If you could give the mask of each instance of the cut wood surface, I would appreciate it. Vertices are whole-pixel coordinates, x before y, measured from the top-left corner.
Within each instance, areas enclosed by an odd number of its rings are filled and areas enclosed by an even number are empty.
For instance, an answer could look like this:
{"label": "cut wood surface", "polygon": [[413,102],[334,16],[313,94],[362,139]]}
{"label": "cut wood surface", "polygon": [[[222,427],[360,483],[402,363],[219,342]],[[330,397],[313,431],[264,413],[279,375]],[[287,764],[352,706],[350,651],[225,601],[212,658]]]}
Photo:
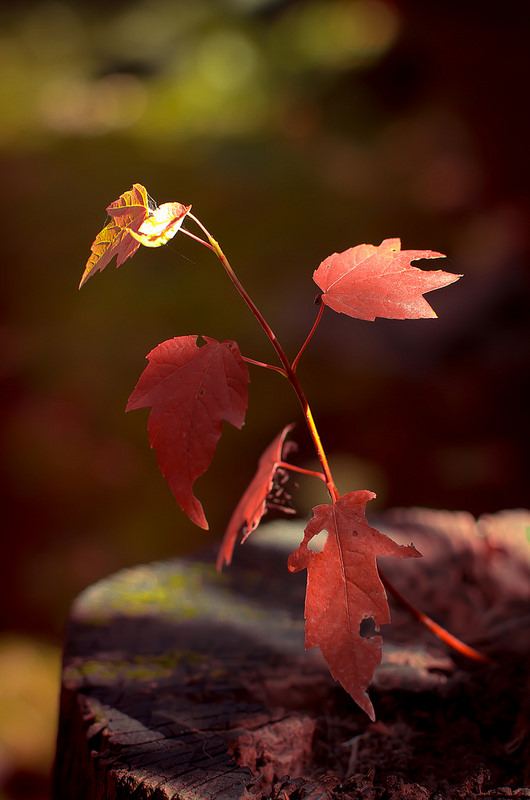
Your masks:
{"label": "cut wood surface", "polygon": [[413,541],[425,557],[410,564],[383,565],[397,586],[429,614],[442,604],[439,623],[456,626],[455,633],[486,649],[497,661],[490,667],[471,665],[454,656],[399,609],[392,607],[393,624],[384,634],[384,657],[370,691],[378,718],[373,725],[331,678],[318,650],[303,652],[304,574],[289,575],[285,560],[302,538],[303,524],[267,524],[236,552],[232,567],[219,575],[214,568],[215,556],[155,563],[126,569],[89,587],[74,602],[66,633],[55,778],[55,800],[169,799],[194,800],[358,798],[377,800],[530,796],[525,764],[528,760],[528,649],[530,513],[518,510],[475,520],[469,515],[419,510],[394,511],[377,524],[401,543]]}

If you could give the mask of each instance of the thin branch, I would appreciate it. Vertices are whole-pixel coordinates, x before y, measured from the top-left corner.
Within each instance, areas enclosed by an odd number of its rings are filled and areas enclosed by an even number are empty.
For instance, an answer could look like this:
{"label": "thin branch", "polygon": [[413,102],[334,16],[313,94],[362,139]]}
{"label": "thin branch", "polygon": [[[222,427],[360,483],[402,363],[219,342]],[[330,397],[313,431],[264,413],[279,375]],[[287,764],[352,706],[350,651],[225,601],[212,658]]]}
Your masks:
{"label": "thin branch", "polygon": [[492,659],[466,644],[437,623],[428,616],[419,610],[402,595],[383,573],[379,569],[379,574],[382,582],[385,587],[404,608],[416,619],[427,628],[442,641],[454,650],[474,661],[482,663],[493,663]]}
{"label": "thin branch", "polygon": [[324,311],[325,305],[321,302],[316,320],[311,329],[306,339],[297,355],[294,360],[292,364],[292,368],[293,372],[296,372],[297,366],[300,359],[303,353],[307,347],[315,332],[321,320]]}
{"label": "thin branch", "polygon": [[248,363],[278,372],[284,377],[287,377],[286,371],[283,368],[250,358],[242,356],[243,360]]}
{"label": "thin branch", "polygon": [[277,466],[281,468],[318,478],[324,482],[326,482],[326,477],[324,473],[307,469],[286,462],[281,461],[277,462]]}
{"label": "thin branch", "polygon": [[[214,251],[214,247],[208,242],[202,239],[194,234],[188,230],[183,226],[180,227],[181,232],[203,245],[209,248],[210,250]],[[195,216],[191,218],[195,220]]]}

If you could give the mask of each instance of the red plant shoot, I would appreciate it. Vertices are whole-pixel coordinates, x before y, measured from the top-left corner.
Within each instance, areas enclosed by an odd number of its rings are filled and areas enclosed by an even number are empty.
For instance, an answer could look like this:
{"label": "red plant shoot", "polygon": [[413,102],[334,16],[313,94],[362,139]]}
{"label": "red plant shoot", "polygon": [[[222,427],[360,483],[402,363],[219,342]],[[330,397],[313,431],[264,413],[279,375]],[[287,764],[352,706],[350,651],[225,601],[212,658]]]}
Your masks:
{"label": "red plant shoot", "polygon": [[[412,606],[379,570],[375,559],[381,554],[404,558],[421,556],[412,545],[402,547],[366,523],[365,504],[376,495],[364,489],[339,495],[309,403],[297,375],[297,367],[327,308],[360,319],[373,321],[376,317],[407,319],[437,317],[423,294],[453,283],[461,276],[439,270],[423,271],[410,263],[419,259],[444,258],[441,253],[425,250],[401,250],[400,239],[387,239],[380,245],[359,245],[325,259],[312,275],[321,292],[317,318],[296,357],[290,361],[275,334],[237,276],[218,243],[186,205],[170,202],[156,208],[142,185],[136,184],[106,208],[111,219],[94,240],[80,287],[96,272],[104,269],[115,255],[119,267],[142,246],[159,247],[180,231],[212,251],[273,346],[278,364],[268,364],[242,355],[237,344],[229,340],[221,343],[208,337],[179,336],[159,344],[147,357],[149,362],[128,401],[126,411],[149,406],[148,433],[161,470],[183,512],[201,528],[209,527],[201,504],[193,492],[194,481],[208,469],[221,434],[223,420],[242,428],[248,401],[248,364],[277,371],[295,390],[322,472],[304,469],[288,462],[290,425],[285,427],[261,456],[256,473],[232,515],[219,551],[218,568],[230,563],[236,541],[244,541],[256,529],[275,495],[274,506],[291,512],[281,487],[287,470],[322,479],[327,488],[331,503],[316,506],[299,548],[289,557],[288,566],[292,572],[307,569],[306,648],[320,647],[332,674],[372,720],[376,718],[366,690],[381,658],[380,626],[391,621],[385,588],[418,619],[452,647],[480,662],[486,658],[457,639]],[[323,530],[327,531],[326,545],[320,554],[307,548],[312,538]],[[375,634],[361,636],[361,622],[373,619]],[[186,218],[198,226],[199,234],[187,230],[183,224]]]}

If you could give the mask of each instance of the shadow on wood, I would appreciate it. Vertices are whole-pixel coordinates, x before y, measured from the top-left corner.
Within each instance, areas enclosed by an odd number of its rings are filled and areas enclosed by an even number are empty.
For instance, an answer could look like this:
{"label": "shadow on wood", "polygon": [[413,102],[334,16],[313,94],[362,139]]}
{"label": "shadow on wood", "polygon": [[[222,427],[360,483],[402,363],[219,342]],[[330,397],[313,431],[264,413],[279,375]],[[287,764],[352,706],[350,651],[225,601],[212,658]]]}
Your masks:
{"label": "shadow on wood", "polygon": [[[300,800],[304,798],[426,798],[437,789],[440,797],[502,797],[499,786],[513,793],[522,781],[528,729],[519,729],[521,704],[526,700],[524,655],[502,647],[502,662],[492,667],[470,666],[450,657],[440,644],[396,609],[385,639],[384,660],[375,677],[371,691],[379,721],[372,725],[330,676],[318,651],[303,652],[304,574],[288,574],[285,548],[263,547],[257,532],[254,543],[239,549],[234,567],[219,576],[210,558],[156,563],[122,571],[86,589],[73,605],[66,634],[55,779],[55,800],[89,800],[191,798]],[[457,617],[480,596],[481,586],[462,584],[462,565],[469,562],[469,548],[455,546],[464,521],[444,512],[408,512],[387,519],[393,534],[418,541],[420,551],[434,539],[437,551],[435,567],[425,558],[424,577],[432,568],[441,578],[446,595],[459,594]],[[450,570],[462,591],[455,592],[440,551],[451,534]],[[295,527],[293,550],[301,536],[301,527]],[[484,694],[490,705],[484,715]],[[459,539],[468,542],[468,529]]]}

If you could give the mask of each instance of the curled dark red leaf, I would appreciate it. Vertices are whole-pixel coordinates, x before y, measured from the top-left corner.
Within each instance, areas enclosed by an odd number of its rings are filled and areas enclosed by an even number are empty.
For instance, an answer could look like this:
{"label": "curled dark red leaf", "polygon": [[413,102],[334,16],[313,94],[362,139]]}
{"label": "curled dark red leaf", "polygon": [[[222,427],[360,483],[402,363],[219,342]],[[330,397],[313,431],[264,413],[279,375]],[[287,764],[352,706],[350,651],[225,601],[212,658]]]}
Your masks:
{"label": "curled dark red leaf", "polygon": [[251,482],[245,491],[234,511],[228,525],[219,550],[217,560],[217,569],[221,569],[224,563],[230,565],[234,547],[238,537],[242,536],[242,543],[256,529],[267,510],[267,499],[274,485],[274,480],[279,467],[284,449],[285,440],[294,425],[287,425],[266,449],[260,458],[257,470]]}

